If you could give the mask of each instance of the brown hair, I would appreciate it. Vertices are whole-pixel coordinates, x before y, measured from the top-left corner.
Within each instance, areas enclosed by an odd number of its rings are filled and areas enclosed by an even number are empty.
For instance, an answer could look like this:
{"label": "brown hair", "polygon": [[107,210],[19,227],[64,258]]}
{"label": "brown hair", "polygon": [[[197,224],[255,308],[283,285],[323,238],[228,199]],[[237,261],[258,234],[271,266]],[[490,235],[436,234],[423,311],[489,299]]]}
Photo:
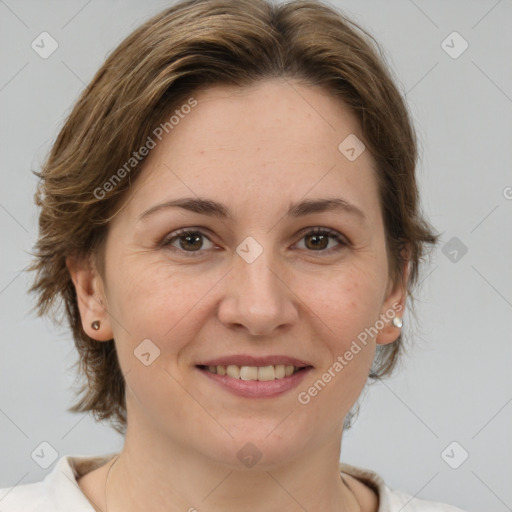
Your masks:
{"label": "brown hair", "polygon": [[[40,179],[34,200],[40,208],[39,234],[31,267],[37,274],[30,292],[38,292],[37,315],[50,314],[56,322],[57,299],[63,300],[79,357],[80,372],[88,379],[79,392],[83,395],[69,410],[75,412],[91,411],[97,420],[108,419],[119,433],[126,431],[125,385],[113,341],[99,342],[89,337],[83,330],[74,286],[64,260],[69,255],[96,257],[98,269],[103,271],[102,252],[109,221],[123,201],[142,166],[136,165],[114,186],[104,186],[143,145],[154,129],[195,91],[213,84],[228,84],[243,87],[261,80],[280,77],[322,87],[349,106],[360,122],[365,145],[375,159],[391,276],[404,282],[403,262],[408,258],[410,273],[406,284],[409,296],[418,278],[418,269],[427,244],[435,244],[437,237],[420,214],[415,173],[418,144],[406,106],[394,83],[378,45],[364,30],[328,5],[315,0],[301,0],[275,5],[267,0],[186,0],[177,3],[147,21],[126,38],[110,55],[80,97],[55,142],[41,172],[34,172]],[[369,378],[379,379],[392,373],[403,344],[400,336],[394,343],[378,346]]]}

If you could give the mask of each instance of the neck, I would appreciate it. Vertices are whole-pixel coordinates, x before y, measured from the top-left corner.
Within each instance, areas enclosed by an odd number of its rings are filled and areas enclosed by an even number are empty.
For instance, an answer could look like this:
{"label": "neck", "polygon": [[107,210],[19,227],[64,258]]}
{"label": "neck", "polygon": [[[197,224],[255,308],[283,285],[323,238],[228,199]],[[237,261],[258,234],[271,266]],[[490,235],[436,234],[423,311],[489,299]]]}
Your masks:
{"label": "neck", "polygon": [[152,512],[197,511],[207,509],[211,512],[229,512],[243,509],[258,512],[279,512],[283,510],[336,511],[354,512],[361,511],[355,496],[342,480],[339,471],[339,456],[341,445],[341,435],[338,441],[312,447],[291,459],[249,467],[228,465],[212,459],[180,443],[171,443],[168,437],[161,439],[153,433],[146,438],[138,432],[128,429],[124,447],[119,457],[110,463],[105,489],[105,512],[129,512],[147,509],[149,501]]}

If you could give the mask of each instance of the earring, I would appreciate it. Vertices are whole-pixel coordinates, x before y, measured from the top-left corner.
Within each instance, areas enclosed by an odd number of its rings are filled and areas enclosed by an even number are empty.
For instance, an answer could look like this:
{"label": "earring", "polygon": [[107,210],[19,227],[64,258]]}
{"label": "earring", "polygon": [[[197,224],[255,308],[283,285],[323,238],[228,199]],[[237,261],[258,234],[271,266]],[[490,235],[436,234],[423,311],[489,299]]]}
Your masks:
{"label": "earring", "polygon": [[392,320],[392,324],[396,327],[401,328],[403,324],[402,318],[397,316],[394,316]]}
{"label": "earring", "polygon": [[97,330],[99,330],[100,326],[100,321],[98,320],[96,320],[91,323],[91,325],[92,329]]}

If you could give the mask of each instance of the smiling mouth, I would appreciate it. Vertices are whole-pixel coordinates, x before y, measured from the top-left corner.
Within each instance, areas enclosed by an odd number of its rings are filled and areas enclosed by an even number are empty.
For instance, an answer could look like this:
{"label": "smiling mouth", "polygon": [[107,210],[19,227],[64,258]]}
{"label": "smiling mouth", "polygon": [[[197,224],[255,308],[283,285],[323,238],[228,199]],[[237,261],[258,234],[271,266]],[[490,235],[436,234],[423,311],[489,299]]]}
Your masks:
{"label": "smiling mouth", "polygon": [[278,365],[256,366],[221,365],[216,366],[196,365],[200,370],[219,375],[230,377],[234,379],[249,381],[268,381],[284,379],[304,370],[311,368],[311,366],[296,367],[291,365]]}

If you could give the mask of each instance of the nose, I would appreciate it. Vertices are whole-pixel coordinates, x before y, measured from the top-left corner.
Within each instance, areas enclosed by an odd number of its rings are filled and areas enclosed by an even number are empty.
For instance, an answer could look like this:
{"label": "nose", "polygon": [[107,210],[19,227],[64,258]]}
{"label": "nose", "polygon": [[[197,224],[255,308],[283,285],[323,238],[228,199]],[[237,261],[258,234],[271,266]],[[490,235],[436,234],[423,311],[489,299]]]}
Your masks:
{"label": "nose", "polygon": [[286,275],[271,254],[271,250],[265,251],[255,260],[250,263],[236,254],[234,258],[233,267],[226,277],[224,295],[218,310],[218,317],[221,323],[231,329],[243,330],[252,335],[269,336],[278,330],[282,331],[296,322],[299,317],[297,309],[297,298],[287,282]]}

